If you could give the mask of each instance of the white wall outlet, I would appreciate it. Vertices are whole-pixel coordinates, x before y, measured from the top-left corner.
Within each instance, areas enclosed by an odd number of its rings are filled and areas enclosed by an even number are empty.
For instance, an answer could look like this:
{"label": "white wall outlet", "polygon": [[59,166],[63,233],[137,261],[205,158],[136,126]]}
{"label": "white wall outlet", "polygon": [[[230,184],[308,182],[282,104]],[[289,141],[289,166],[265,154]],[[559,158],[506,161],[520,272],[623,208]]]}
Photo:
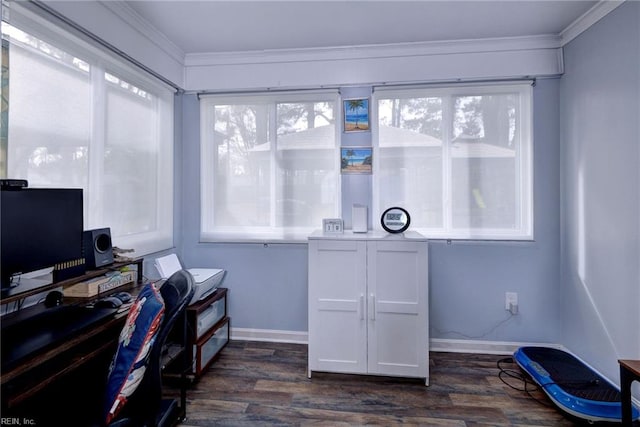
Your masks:
{"label": "white wall outlet", "polygon": [[510,312],[512,305],[517,307],[518,303],[518,294],[515,292],[506,292],[505,295],[505,310],[509,310]]}

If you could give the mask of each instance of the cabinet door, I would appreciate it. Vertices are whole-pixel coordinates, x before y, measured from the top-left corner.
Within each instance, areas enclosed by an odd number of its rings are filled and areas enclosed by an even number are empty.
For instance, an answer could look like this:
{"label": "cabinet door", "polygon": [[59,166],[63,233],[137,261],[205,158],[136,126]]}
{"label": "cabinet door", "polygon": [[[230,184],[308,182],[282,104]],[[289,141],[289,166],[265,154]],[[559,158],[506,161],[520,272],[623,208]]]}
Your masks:
{"label": "cabinet door", "polygon": [[369,311],[368,328],[369,339],[368,358],[368,373],[428,378],[428,262],[426,242],[372,241],[368,244],[368,290],[367,294]]}
{"label": "cabinet door", "polygon": [[309,245],[309,377],[312,370],[351,373],[365,373],[367,368],[366,321],[365,289],[366,283],[366,243],[361,241],[319,240],[310,240]]}

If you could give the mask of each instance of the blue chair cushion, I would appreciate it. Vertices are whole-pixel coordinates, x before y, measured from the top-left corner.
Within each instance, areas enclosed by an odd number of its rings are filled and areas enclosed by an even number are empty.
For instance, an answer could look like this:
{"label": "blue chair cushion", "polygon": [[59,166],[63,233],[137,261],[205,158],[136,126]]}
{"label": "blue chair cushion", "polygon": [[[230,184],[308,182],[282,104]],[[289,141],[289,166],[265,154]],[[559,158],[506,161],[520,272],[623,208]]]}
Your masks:
{"label": "blue chair cushion", "polygon": [[165,306],[159,290],[151,283],[144,286],[130,309],[125,325],[119,337],[118,348],[109,368],[105,406],[105,419],[107,425],[115,418],[122,409],[127,400],[137,388],[143,378],[150,352],[163,319]]}

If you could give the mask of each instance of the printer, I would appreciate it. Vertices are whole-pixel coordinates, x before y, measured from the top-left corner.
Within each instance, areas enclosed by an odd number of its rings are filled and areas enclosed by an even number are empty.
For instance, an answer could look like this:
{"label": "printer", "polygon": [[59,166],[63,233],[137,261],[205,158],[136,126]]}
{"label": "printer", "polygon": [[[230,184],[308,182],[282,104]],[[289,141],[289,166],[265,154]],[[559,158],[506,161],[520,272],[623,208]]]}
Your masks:
{"label": "printer", "polygon": [[[194,277],[195,292],[189,304],[190,305],[203,299],[215,291],[222,281],[225,274],[225,270],[212,268],[195,268],[191,269],[185,269]],[[155,259],[155,266],[160,274],[161,278],[166,279],[170,277],[175,272],[184,269],[175,253]]]}

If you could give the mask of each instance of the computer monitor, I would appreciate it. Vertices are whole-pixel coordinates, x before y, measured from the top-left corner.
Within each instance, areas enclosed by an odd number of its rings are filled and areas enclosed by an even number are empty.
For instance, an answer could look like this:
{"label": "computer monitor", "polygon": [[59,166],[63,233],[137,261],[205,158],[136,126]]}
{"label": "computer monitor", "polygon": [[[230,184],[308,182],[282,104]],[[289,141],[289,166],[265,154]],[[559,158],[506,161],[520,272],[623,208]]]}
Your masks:
{"label": "computer monitor", "polygon": [[21,283],[24,274],[53,267],[52,282],[83,274],[85,270],[82,257],[83,219],[83,196],[82,189],[59,189],[23,188],[21,189],[1,189],[0,194],[0,275],[3,294],[10,290],[12,294],[22,292]]}

